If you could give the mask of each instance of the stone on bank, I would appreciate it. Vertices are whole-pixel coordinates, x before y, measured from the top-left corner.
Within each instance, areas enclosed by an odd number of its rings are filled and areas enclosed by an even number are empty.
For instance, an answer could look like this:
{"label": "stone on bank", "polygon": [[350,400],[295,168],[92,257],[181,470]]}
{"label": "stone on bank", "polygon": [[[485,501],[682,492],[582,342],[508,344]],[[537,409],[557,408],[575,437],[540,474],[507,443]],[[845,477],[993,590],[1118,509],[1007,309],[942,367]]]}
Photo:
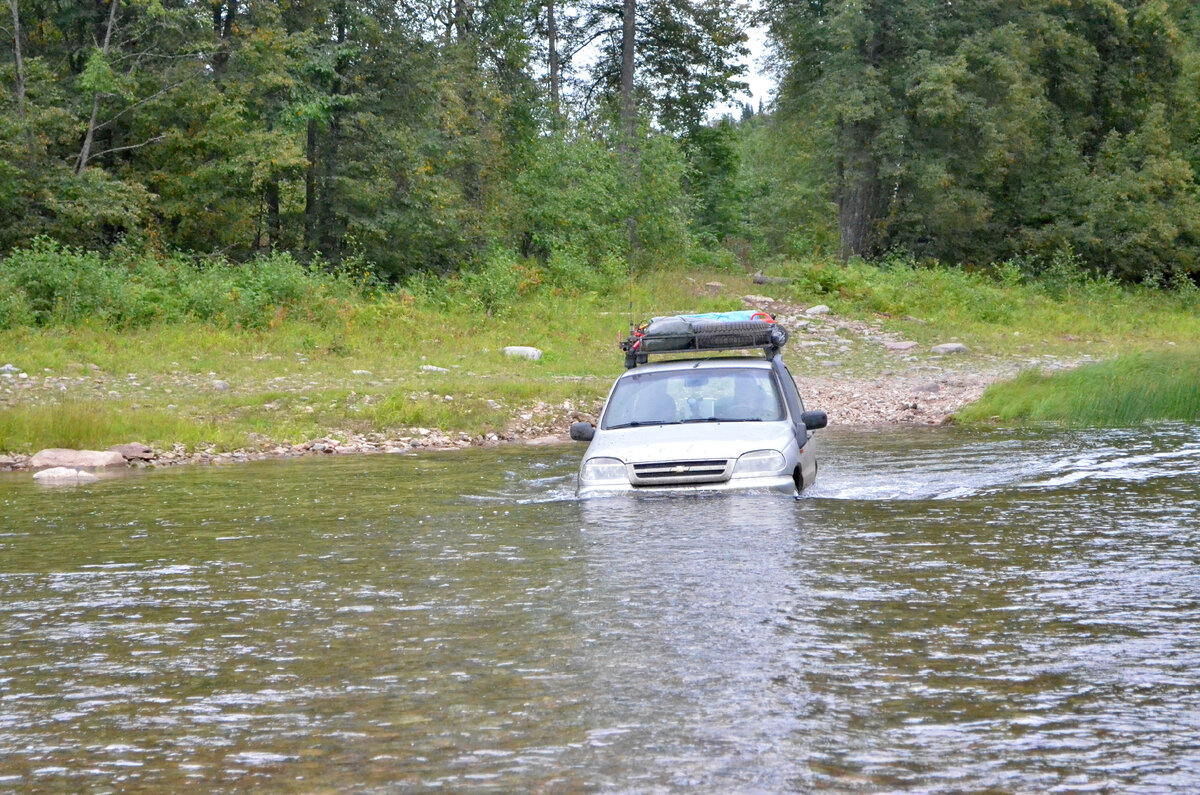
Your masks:
{"label": "stone on bank", "polygon": [[504,354],[511,358],[522,358],[535,361],[540,360],[543,352],[538,348],[530,346],[508,346],[503,349]]}
{"label": "stone on bank", "polygon": [[50,448],[38,452],[29,460],[29,467],[33,469],[58,468],[82,469],[101,468],[116,466],[125,466],[126,458],[119,452],[111,450],[107,451],[77,450],[58,448]]}

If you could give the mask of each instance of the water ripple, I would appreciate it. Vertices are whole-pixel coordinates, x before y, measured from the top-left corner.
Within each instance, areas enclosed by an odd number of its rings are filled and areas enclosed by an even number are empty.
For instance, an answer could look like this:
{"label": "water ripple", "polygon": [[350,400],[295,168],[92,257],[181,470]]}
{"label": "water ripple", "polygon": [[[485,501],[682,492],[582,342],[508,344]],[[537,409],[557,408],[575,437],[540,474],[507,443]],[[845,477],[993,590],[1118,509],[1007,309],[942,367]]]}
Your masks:
{"label": "water ripple", "polygon": [[462,454],[271,463],[234,469],[149,473],[64,492],[0,481],[0,790],[317,790],[853,792],[1068,791],[1191,792],[1200,784],[1200,553],[1200,428],[1170,425],[1114,432],[977,433],[955,429],[822,434],[820,480],[798,500],[772,495],[656,495],[578,502],[571,495],[580,449],[470,451]]}

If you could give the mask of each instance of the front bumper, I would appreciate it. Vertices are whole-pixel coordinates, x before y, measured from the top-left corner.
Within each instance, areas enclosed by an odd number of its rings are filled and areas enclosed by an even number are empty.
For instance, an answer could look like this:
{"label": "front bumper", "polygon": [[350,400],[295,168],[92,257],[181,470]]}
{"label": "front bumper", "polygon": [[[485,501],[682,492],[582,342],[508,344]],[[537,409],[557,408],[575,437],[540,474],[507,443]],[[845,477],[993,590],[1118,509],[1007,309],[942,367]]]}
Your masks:
{"label": "front bumper", "polygon": [[647,486],[634,486],[628,483],[620,483],[597,485],[577,485],[577,496],[584,497],[623,495],[645,493],[700,493],[733,491],[768,492],[795,494],[797,490],[795,481],[789,475],[771,475],[773,476],[732,478],[725,481],[718,482],[683,484],[658,484]]}

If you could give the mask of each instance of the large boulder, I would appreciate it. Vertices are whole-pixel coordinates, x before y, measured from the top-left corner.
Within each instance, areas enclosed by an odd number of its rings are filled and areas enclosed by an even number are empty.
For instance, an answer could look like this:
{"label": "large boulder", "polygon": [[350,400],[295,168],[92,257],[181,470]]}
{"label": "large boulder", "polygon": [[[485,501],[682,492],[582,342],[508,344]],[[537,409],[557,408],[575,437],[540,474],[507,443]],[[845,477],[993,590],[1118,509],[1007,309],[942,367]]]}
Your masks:
{"label": "large boulder", "polygon": [[76,450],[59,448],[52,448],[39,451],[33,456],[29,463],[30,469],[39,469],[59,467],[75,469],[81,469],[100,468],[125,465],[126,461],[124,456],[120,452],[108,451]]}
{"label": "large boulder", "polygon": [[154,451],[146,445],[139,443],[130,443],[109,448],[110,451],[119,453],[127,460],[152,460],[155,456]]}
{"label": "large boulder", "polygon": [[910,350],[918,346],[918,343],[913,341],[885,341],[884,344],[885,348],[890,351],[902,352]]}

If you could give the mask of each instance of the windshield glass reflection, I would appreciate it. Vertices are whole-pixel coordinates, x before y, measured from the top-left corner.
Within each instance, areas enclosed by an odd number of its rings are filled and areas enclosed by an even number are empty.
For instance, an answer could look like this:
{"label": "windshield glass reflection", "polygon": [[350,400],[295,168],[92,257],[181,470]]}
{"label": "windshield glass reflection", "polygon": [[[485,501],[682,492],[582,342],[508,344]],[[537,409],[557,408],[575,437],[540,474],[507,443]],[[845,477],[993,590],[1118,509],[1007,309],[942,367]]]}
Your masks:
{"label": "windshield glass reflection", "polygon": [[714,369],[642,373],[628,376],[620,380],[611,397],[602,424],[603,429],[694,422],[735,421],[778,421],[785,418],[782,402],[775,382],[769,370],[741,368]]}

